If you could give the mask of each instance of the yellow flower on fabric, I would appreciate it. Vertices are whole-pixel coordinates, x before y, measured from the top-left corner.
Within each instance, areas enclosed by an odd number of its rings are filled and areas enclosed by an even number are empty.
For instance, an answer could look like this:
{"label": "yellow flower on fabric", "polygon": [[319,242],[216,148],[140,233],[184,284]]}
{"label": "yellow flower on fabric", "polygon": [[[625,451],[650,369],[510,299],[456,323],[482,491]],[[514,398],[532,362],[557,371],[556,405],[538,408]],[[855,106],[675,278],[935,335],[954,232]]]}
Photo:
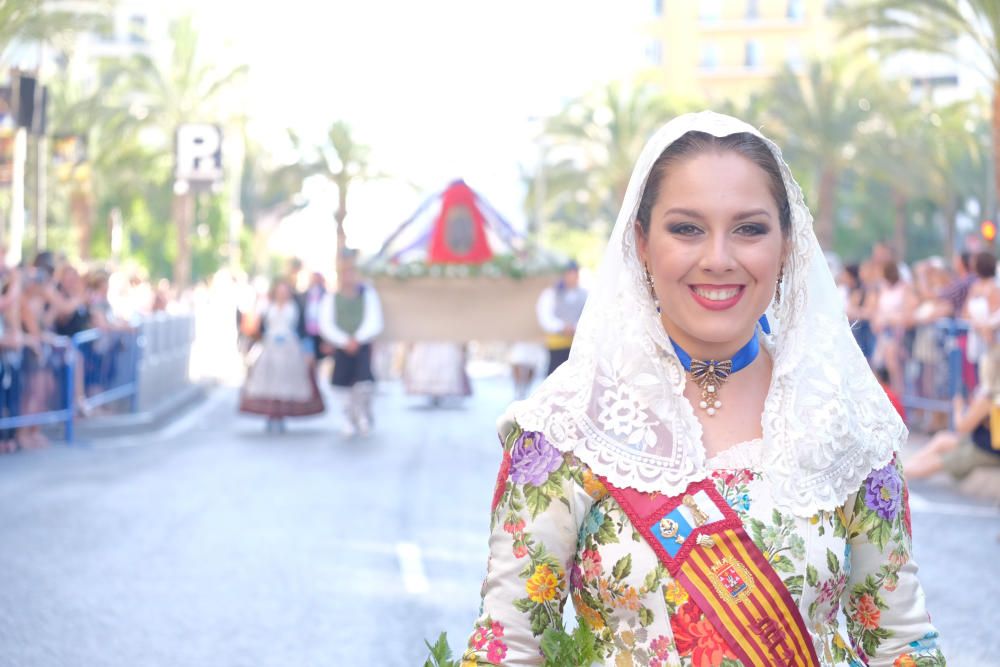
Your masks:
{"label": "yellow flower on fabric", "polygon": [[538,565],[532,575],[527,582],[526,587],[529,597],[532,601],[541,604],[554,599],[562,579],[562,575],[561,571],[554,572],[549,565]]}
{"label": "yellow flower on fabric", "polygon": [[574,605],[578,614],[585,623],[593,630],[601,630],[606,626],[602,615],[584,602],[581,595],[574,595]]}
{"label": "yellow flower on fabric", "polygon": [[463,659],[462,664],[461,662],[461,667],[478,667],[478,662],[475,656],[473,656]]}
{"label": "yellow flower on fabric", "polygon": [[615,601],[614,604],[616,607],[629,609],[637,612],[640,606],[637,590],[633,587],[630,586],[625,589]]}
{"label": "yellow flower on fabric", "polygon": [[686,590],[681,586],[677,580],[673,580],[671,583],[664,587],[664,597],[667,602],[676,606],[680,606],[687,602],[689,596]]}
{"label": "yellow flower on fabric", "polygon": [[599,501],[608,495],[607,490],[601,481],[587,468],[583,474],[583,487],[586,493],[595,501]]}

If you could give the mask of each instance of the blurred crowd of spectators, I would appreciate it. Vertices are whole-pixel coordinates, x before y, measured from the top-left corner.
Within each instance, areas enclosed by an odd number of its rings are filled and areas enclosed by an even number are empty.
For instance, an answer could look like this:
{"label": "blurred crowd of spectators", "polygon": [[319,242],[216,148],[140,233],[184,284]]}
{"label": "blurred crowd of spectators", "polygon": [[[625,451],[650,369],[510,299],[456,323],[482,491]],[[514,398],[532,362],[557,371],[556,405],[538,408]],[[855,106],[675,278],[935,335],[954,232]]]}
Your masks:
{"label": "blurred crowd of spectators", "polygon": [[[166,308],[171,299],[166,285],[154,286],[135,275],[98,268],[84,271],[52,252],[43,252],[18,266],[8,266],[0,260],[0,420],[71,408],[80,416],[87,416],[99,410],[87,399],[101,390],[100,383],[112,373],[115,355],[125,337],[134,331],[133,323],[140,317]],[[12,428],[0,428],[0,453],[44,446],[48,442],[39,424]],[[72,348],[71,337],[92,328],[101,331],[82,353]],[[70,354],[77,360],[75,378],[70,379],[66,370]],[[0,246],[0,258],[7,254]],[[71,406],[67,405],[69,395],[73,397]]]}
{"label": "blurred crowd of spectators", "polygon": [[[892,395],[913,408],[908,416],[909,426],[924,430],[935,430],[948,424],[950,409],[935,409],[934,404],[950,406],[952,399],[970,396],[979,384],[979,365],[992,343],[995,329],[1000,322],[989,322],[990,314],[1000,312],[1000,288],[996,280],[996,257],[989,251],[964,252],[947,261],[940,257],[929,257],[910,266],[898,261],[891,247],[885,244],[876,244],[870,257],[864,262],[844,266],[838,279],[858,344]],[[950,369],[947,355],[956,345],[961,353],[961,365]]]}
{"label": "blurred crowd of spectators", "polygon": [[960,481],[977,469],[1000,469],[1000,284],[997,279],[997,255],[983,247],[959,254],[949,263],[936,256],[908,266],[899,262],[889,247],[879,243],[865,263],[843,267],[839,279],[857,342],[882,380],[888,394],[913,430],[935,434],[903,463],[907,476],[916,479],[944,471]]}

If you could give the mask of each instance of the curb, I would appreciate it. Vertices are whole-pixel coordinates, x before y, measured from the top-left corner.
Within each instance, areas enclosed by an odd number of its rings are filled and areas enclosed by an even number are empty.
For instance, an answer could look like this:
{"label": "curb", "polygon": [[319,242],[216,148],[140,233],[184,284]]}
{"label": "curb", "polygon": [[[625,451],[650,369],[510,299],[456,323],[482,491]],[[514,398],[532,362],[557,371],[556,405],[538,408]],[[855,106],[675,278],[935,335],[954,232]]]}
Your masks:
{"label": "curb", "polygon": [[89,439],[110,437],[149,432],[160,428],[184,411],[206,399],[209,386],[198,384],[185,387],[166,398],[150,409],[134,413],[89,418],[76,421],[75,432],[77,439]]}

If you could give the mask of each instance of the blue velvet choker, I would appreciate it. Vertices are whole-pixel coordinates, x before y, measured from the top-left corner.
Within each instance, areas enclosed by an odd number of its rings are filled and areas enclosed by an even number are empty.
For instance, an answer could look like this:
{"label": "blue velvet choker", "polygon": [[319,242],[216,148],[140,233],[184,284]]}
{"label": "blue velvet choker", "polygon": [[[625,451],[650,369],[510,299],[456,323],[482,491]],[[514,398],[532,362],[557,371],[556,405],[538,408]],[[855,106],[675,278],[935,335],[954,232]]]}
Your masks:
{"label": "blue velvet choker", "polygon": [[760,348],[756,330],[751,338],[731,359],[722,361],[712,360],[705,361],[694,359],[675,342],[670,339],[679,360],[685,369],[702,391],[699,407],[707,412],[712,417],[723,406],[718,394],[721,388],[731,375],[749,366],[758,356]]}

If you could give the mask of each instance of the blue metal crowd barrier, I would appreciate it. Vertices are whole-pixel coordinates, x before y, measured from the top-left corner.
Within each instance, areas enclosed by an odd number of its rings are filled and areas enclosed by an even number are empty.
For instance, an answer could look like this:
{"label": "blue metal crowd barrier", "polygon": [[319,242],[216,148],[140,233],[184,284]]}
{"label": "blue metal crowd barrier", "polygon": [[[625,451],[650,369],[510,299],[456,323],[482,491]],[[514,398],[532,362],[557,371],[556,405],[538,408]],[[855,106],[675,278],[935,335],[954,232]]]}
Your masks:
{"label": "blue metal crowd barrier", "polygon": [[76,356],[70,338],[58,337],[36,347],[28,346],[18,349],[0,349],[0,440],[12,440],[16,429],[61,423],[65,425],[67,442],[72,440],[72,423],[74,412],[74,377],[76,370]]}
{"label": "blue metal crowd barrier", "polygon": [[83,387],[88,407],[93,408],[124,399],[129,399],[129,411],[135,412],[138,395],[138,371],[140,339],[138,330],[110,331],[91,329],[75,334],[72,339],[73,346],[79,353],[83,368]]}
{"label": "blue metal crowd barrier", "polygon": [[[135,412],[138,392],[138,369],[141,341],[138,331],[106,331],[91,329],[79,333],[71,338],[56,337],[38,346],[24,346],[18,349],[0,349],[0,441],[13,440],[17,429],[62,423],[66,442],[74,442],[74,423],[77,412],[82,412],[120,400],[129,399],[128,409]],[[86,404],[79,404],[78,395]]]}
{"label": "blue metal crowd barrier", "polygon": [[904,367],[904,387],[903,404],[908,408],[951,414],[953,397],[964,394],[966,389],[963,379],[963,351],[959,344],[959,338],[970,330],[968,323],[954,318],[945,318],[926,326],[923,332],[933,334],[933,352],[930,359],[921,357],[926,355],[927,349],[919,355],[912,345],[908,351]]}

